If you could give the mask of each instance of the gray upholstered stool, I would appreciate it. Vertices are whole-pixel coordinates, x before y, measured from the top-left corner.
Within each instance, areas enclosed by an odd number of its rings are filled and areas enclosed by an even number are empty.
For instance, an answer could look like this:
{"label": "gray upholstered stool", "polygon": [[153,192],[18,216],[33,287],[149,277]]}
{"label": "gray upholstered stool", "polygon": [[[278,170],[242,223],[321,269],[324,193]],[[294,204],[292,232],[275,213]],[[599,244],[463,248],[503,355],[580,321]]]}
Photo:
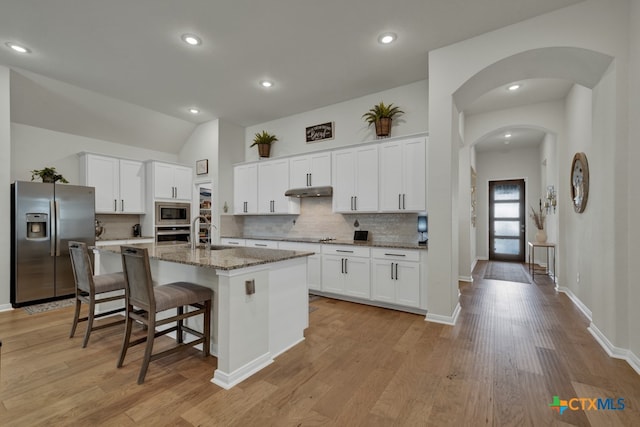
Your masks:
{"label": "gray upholstered stool", "polygon": [[[69,241],[69,250],[75,281],[75,313],[70,334],[70,338],[74,336],[78,323],[88,321],[82,347],[86,347],[92,331],[124,323],[124,318],[118,316],[118,320],[96,326],[92,325],[95,319],[125,311],[123,307],[95,314],[96,304],[119,300],[124,300],[124,292],[113,296],[97,298],[98,295],[113,291],[124,290],[125,282],[124,273],[118,273],[99,275],[93,275],[91,264],[86,244],[81,242]],[[89,305],[88,316],[80,317],[81,306],[83,302]]]}
{"label": "gray upholstered stool", "polygon": [[[211,308],[213,291],[206,287],[186,282],[178,282],[157,286],[153,285],[150,268],[148,253],[147,249],[130,246],[121,246],[123,268],[125,276],[126,322],[124,339],[117,367],[122,367],[128,348],[146,342],[146,347],[141,369],[138,379],[138,384],[143,384],[150,361],[182,349],[199,344],[203,344],[203,355],[208,357],[210,350]],[[152,354],[154,338],[176,331],[178,345],[167,350]],[[183,325],[183,319],[204,314],[203,333]],[[148,327],[146,337],[131,341],[132,324],[135,320]],[[176,308],[176,315],[160,320],[156,318],[158,312]],[[184,331],[198,338],[188,343],[183,343],[183,335]],[[156,331],[156,327],[175,322],[176,325],[161,331]],[[184,306],[192,306],[195,310],[185,312]]]}

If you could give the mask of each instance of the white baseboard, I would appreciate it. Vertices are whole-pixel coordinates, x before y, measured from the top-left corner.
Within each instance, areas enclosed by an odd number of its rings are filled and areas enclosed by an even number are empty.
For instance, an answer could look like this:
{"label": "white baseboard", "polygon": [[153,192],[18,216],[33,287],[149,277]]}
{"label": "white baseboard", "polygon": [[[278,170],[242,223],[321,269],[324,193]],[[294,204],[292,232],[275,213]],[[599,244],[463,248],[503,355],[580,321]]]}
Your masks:
{"label": "white baseboard", "polygon": [[473,282],[473,278],[470,276],[459,276],[458,281],[467,282]]}
{"label": "white baseboard", "polygon": [[592,313],[590,309],[585,305],[582,302],[569,288],[563,287],[556,285],[556,291],[560,292],[565,293],[574,304],[587,318],[591,323],[592,319]]}
{"label": "white baseboard", "polygon": [[12,308],[11,304],[4,304],[0,305],[0,312],[9,311],[13,310],[13,306]]}
{"label": "white baseboard", "polygon": [[616,358],[624,360],[640,375],[640,358],[631,351],[627,349],[620,348],[613,345],[609,340],[595,325],[592,320],[592,312],[570,289],[556,285],[556,290],[559,292],[565,293],[568,297],[576,306],[588,319],[590,321],[590,325],[587,329],[595,339],[610,357]]}
{"label": "white baseboard", "polygon": [[588,330],[594,338],[601,346],[610,357],[625,360],[640,376],[640,359],[634,353],[627,349],[620,348],[613,345],[601,331],[592,322],[588,328]]}
{"label": "white baseboard", "polygon": [[432,314],[428,312],[425,318],[425,321],[453,326],[456,324],[461,308],[460,304],[458,303],[455,308],[453,314],[450,316],[446,316],[442,315]]}
{"label": "white baseboard", "polygon": [[211,380],[211,382],[227,390],[231,388],[262,369],[274,362],[270,353],[266,353],[259,357],[230,373],[223,372],[219,369],[215,369],[214,376]]}

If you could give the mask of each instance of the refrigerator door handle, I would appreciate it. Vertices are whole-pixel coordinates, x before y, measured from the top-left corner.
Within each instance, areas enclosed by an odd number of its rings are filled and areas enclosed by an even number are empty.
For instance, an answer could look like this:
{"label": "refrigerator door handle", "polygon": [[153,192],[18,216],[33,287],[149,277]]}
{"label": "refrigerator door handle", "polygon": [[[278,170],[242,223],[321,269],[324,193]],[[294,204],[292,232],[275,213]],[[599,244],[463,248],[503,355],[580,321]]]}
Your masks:
{"label": "refrigerator door handle", "polygon": [[50,230],[50,256],[56,256],[56,242],[53,236],[58,234],[55,231],[56,218],[55,217],[55,201],[51,200],[50,203],[50,222],[49,226]]}
{"label": "refrigerator door handle", "polygon": [[55,207],[55,244],[56,248],[55,253],[56,256],[60,256],[60,244],[61,246],[59,229],[60,227],[60,205],[58,201],[54,201]]}

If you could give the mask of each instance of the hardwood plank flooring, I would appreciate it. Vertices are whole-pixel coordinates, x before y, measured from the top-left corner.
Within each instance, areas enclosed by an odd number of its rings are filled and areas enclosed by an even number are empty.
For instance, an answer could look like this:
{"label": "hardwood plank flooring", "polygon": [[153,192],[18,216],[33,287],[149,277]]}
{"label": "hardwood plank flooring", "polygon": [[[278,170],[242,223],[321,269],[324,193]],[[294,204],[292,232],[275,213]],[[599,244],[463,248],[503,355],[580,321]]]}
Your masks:
{"label": "hardwood plank flooring", "polygon": [[[517,426],[559,425],[570,426],[640,426],[640,376],[623,361],[609,358],[587,331],[588,322],[565,295],[556,293],[549,278],[538,275],[532,284],[483,279],[486,263],[480,262],[474,272],[474,284],[461,284],[461,315],[455,327],[426,322],[422,316],[323,298],[315,300],[305,341],[277,358],[273,364],[227,392],[210,382],[217,360],[213,357],[203,359],[195,349],[152,362],[144,385],[135,384],[144,348],[131,348],[122,369],[115,369],[123,328],[119,326],[93,332],[88,348],[81,349],[82,330],[72,339],[67,338],[72,318],[72,307],[31,315],[21,309],[0,313],[0,338],[3,342],[0,359],[0,425],[5,426],[325,426],[457,426],[468,425]],[[624,398],[625,410],[554,412],[549,406],[555,394],[561,398]],[[171,344],[169,337],[158,341],[158,349]]]}

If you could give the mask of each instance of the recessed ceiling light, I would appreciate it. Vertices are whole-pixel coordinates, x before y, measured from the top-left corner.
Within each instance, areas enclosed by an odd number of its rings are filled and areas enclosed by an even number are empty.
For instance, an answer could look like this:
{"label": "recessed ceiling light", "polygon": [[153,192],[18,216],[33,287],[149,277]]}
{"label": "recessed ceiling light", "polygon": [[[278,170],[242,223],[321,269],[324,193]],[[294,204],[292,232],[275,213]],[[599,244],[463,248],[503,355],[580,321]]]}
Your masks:
{"label": "recessed ceiling light", "polygon": [[181,37],[184,42],[192,46],[197,46],[202,44],[202,40],[197,36],[192,34],[183,34]]}
{"label": "recessed ceiling light", "polygon": [[265,88],[271,88],[273,86],[273,82],[272,82],[268,80],[262,80],[261,82],[260,80],[260,85]]}
{"label": "recessed ceiling light", "polygon": [[187,110],[192,114],[199,114],[200,112],[201,111],[197,108],[194,107],[190,108]]}
{"label": "recessed ceiling light", "polygon": [[511,133],[507,133],[503,136],[506,138],[511,138],[512,134]]}
{"label": "recessed ceiling light", "polygon": [[387,32],[389,33],[384,33],[379,35],[378,40],[379,43],[384,44],[389,44],[393,42],[397,39],[397,35],[395,33]]}
{"label": "recessed ceiling light", "polygon": [[4,44],[16,52],[25,54],[27,53],[31,53],[30,49],[27,48],[18,44],[11,42],[7,42]]}
{"label": "recessed ceiling light", "polygon": [[511,91],[515,91],[521,88],[522,86],[522,84],[513,84],[509,86],[508,85],[507,90]]}

